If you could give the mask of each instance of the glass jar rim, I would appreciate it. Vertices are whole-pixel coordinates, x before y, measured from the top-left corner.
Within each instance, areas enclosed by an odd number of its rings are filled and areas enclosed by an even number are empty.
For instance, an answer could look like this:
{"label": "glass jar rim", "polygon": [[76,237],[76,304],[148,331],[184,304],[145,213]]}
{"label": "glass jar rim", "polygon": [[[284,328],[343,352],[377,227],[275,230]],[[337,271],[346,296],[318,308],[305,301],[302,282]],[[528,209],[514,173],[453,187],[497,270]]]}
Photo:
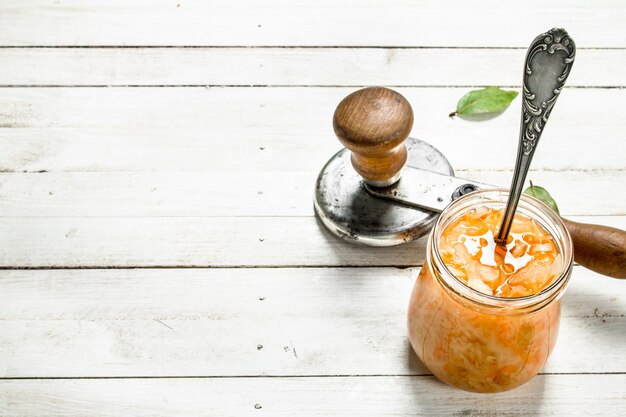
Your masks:
{"label": "glass jar rim", "polygon": [[445,287],[459,297],[472,302],[480,307],[503,310],[534,309],[541,309],[552,301],[559,298],[567,286],[573,264],[573,244],[570,234],[559,215],[543,202],[531,196],[523,194],[517,210],[539,222],[552,236],[557,244],[562,257],[564,266],[560,276],[540,292],[526,296],[507,298],[485,294],[472,288],[454,276],[444,263],[438,248],[438,240],[445,227],[459,214],[470,208],[495,203],[504,207],[508,199],[509,190],[501,187],[496,189],[478,190],[460,197],[445,208],[437,220],[428,240],[427,261],[430,266],[435,268],[439,273],[435,274]]}

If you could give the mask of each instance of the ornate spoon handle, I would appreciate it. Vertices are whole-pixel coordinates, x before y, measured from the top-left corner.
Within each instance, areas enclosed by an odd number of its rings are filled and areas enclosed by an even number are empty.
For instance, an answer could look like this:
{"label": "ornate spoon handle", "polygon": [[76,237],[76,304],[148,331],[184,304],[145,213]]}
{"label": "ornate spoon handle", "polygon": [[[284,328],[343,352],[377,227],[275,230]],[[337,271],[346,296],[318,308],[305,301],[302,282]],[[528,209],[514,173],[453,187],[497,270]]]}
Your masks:
{"label": "ornate spoon handle", "polygon": [[515,170],[513,176],[509,198],[498,235],[496,240],[501,246],[506,243],[521,194],[528,170],[538,142],[558,97],[571,70],[575,56],[575,43],[564,29],[556,28],[536,37],[530,46],[527,53],[524,67],[523,88],[523,101],[519,143]]}

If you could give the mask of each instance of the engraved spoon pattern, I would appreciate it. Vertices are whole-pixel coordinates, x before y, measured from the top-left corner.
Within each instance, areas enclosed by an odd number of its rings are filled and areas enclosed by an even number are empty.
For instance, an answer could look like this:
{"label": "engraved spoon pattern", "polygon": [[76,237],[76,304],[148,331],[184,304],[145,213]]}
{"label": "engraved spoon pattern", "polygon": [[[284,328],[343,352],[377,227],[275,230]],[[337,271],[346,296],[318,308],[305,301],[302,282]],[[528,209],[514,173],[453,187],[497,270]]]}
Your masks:
{"label": "engraved spoon pattern", "polygon": [[555,28],[536,37],[530,46],[527,53],[524,67],[522,109],[519,144],[515,169],[513,176],[509,197],[506,208],[496,241],[500,245],[506,245],[507,240],[529,168],[537,145],[556,101],[571,70],[575,56],[575,43],[563,28]]}

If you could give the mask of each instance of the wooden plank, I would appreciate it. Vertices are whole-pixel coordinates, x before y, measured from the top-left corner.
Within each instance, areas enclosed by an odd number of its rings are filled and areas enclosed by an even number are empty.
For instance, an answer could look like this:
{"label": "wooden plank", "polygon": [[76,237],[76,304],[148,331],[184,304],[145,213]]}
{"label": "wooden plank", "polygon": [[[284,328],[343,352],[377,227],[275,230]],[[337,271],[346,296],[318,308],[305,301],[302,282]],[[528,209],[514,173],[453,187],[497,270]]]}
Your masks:
{"label": "wooden plank", "polygon": [[[309,172],[297,171],[271,172],[247,170],[240,172],[111,172],[49,173],[0,173],[0,217],[107,217],[126,216],[130,217],[151,216],[199,217],[264,216],[313,216],[312,195],[318,169]],[[626,215],[626,209],[621,199],[613,198],[612,190],[626,189],[626,172],[619,171],[531,171],[528,176],[534,183],[547,187],[560,206],[563,215]],[[512,171],[457,171],[457,176],[509,188]]]}
{"label": "wooden plank", "polygon": [[[350,86],[373,85],[404,86],[471,86],[492,85],[519,86],[521,82],[521,70],[525,54],[524,49],[458,49],[436,48],[432,49],[362,48],[42,48],[0,49],[0,62],[4,63],[0,76],[0,85],[106,86],[121,85],[231,85]],[[568,86],[592,86],[609,87],[626,85],[620,69],[626,66],[626,49],[580,49],[577,53],[575,68],[568,80]]]}
{"label": "wooden plank", "polygon": [[626,47],[626,34],[621,30],[626,17],[624,4],[616,0],[600,0],[591,5],[585,0],[550,2],[532,0],[502,8],[500,2],[493,0],[469,3],[456,0],[441,4],[425,0],[407,2],[400,0],[387,1],[383,7],[375,1],[350,0],[341,2],[321,0],[314,3],[303,1],[276,1],[262,4],[253,0],[185,1],[143,0],[130,3],[120,0],[101,0],[85,3],[78,0],[68,0],[56,3],[43,0],[8,0],[2,2],[0,9],[0,45],[294,45],[464,46],[506,46],[527,47],[533,37],[555,25],[555,19],[570,31],[580,46],[599,47]]}
{"label": "wooden plank", "polygon": [[[277,376],[346,375],[425,375],[430,374],[411,351],[406,332],[406,307],[413,282],[420,269],[372,268],[308,268],[302,269],[215,269],[0,271],[0,335],[0,378],[69,377]],[[563,301],[563,316],[558,344],[544,372],[551,373],[587,373],[626,372],[626,359],[618,347],[625,345],[626,300],[621,281],[601,276],[577,266]]]}
{"label": "wooden plank", "polygon": [[[353,88],[4,88],[0,89],[0,126],[7,128],[0,130],[0,171],[75,170],[79,171],[192,170],[237,171],[242,170],[318,170],[340,146],[333,133],[331,122],[335,107]],[[626,144],[620,137],[626,127],[626,119],[618,117],[619,109],[626,108],[626,89],[567,89],[562,94],[533,162],[534,169],[623,169]],[[456,169],[512,169],[517,147],[520,103],[519,97],[503,115],[492,120],[478,123],[448,118],[458,99],[469,89],[459,88],[399,88],[414,106],[415,121],[412,135],[429,141],[446,155]]]}
{"label": "wooden plank", "polygon": [[478,395],[454,389],[439,382],[432,377],[293,378],[178,379],[82,380],[12,380],[0,382],[0,400],[5,402],[5,409],[11,416],[58,416],[77,417],[87,415],[95,417],[114,417],[131,414],[137,417],[170,415],[185,416],[241,416],[245,415],[302,416],[338,415],[345,416],[473,416],[477,415],[550,416],[594,415],[611,417],[626,414],[626,403],[623,396],[626,385],[626,375],[549,375],[537,377],[521,388],[498,395]]}
{"label": "wooden plank", "polygon": [[[203,171],[236,172],[242,170],[273,172],[280,171],[319,170],[341,147],[332,130],[331,123],[327,120],[318,125],[308,122],[302,127],[285,128],[265,126],[254,128],[241,127],[224,129],[216,125],[193,128],[164,128],[157,131],[141,127],[119,129],[103,128],[32,128],[0,129],[0,172],[17,172],[64,171],[76,172],[149,171]],[[413,134],[436,146],[450,161],[459,174],[464,170],[509,170],[513,166],[518,137],[516,109],[509,109],[513,116],[505,115],[500,116],[513,119],[508,126],[497,126],[489,122],[470,124],[440,119],[439,126],[426,122],[414,127]],[[621,126],[614,127],[609,121],[603,126],[593,126],[592,139],[580,129],[573,129],[572,124],[563,123],[547,131],[533,161],[533,169],[564,170],[620,170],[624,168],[625,141],[620,140]]]}
{"label": "wooden plank", "polygon": [[[354,91],[353,87],[325,88],[296,87],[268,88],[179,87],[169,88],[6,88],[0,88],[0,126],[6,127],[109,128],[123,129],[130,127],[157,130],[163,128],[208,128],[218,123],[223,129],[244,128],[298,128],[303,131],[310,126],[322,126],[331,131],[331,118],[337,104],[348,94]],[[616,128],[625,126],[626,122],[611,113],[611,109],[626,101],[626,91],[619,89],[566,89],[561,94],[557,110],[551,115],[550,125],[556,133],[573,119],[592,128],[608,124]],[[469,90],[468,88],[416,88],[405,87],[397,89],[413,104],[415,116],[415,128],[424,128],[447,121],[444,125],[461,124],[465,130],[482,126],[508,126],[515,132],[518,125],[510,126],[510,121],[518,119],[521,101],[518,97],[511,108],[500,117],[480,123],[448,118],[449,113],[454,109],[459,98]],[[599,102],[608,104],[589,106],[590,102]]]}
{"label": "wooden plank", "polygon": [[[397,247],[387,248],[362,247],[339,240],[324,229],[314,217],[75,217],[50,218],[46,217],[18,218],[0,217],[0,234],[3,238],[3,249],[0,253],[0,267],[30,268],[35,267],[150,267],[155,266],[178,267],[293,266],[418,266],[423,262],[425,239]],[[626,216],[569,216],[571,220],[602,224],[625,229]]]}

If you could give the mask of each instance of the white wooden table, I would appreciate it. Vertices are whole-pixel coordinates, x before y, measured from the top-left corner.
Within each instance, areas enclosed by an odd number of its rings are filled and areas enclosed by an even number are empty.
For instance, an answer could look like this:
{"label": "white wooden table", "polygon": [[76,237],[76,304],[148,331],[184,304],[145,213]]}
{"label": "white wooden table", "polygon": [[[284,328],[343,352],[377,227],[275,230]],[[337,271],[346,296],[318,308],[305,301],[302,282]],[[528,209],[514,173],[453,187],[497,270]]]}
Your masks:
{"label": "white wooden table", "polygon": [[359,248],[339,241],[317,225],[312,208],[313,181],[324,162],[340,147],[332,132],[331,115],[340,99],[361,85],[393,86],[412,102],[416,120],[412,135],[427,140],[445,153],[460,176],[508,186],[517,143],[520,99],[498,119],[477,123],[448,119],[459,97],[474,86],[494,85],[519,88],[525,49],[537,33],[563,25],[578,43],[577,61],[533,163],[532,181],[551,190],[566,217],[626,228],[626,89],[626,4],[607,0],[529,1],[506,8],[501,1],[370,1],[140,0],[2,0],[0,7],[0,416],[8,416],[469,416],[626,415],[626,283],[600,276],[576,266],[566,295],[559,343],[544,372],[522,388],[504,394],[476,396],[439,383],[412,354],[404,325],[409,292],[424,257],[424,240],[392,249]]}

